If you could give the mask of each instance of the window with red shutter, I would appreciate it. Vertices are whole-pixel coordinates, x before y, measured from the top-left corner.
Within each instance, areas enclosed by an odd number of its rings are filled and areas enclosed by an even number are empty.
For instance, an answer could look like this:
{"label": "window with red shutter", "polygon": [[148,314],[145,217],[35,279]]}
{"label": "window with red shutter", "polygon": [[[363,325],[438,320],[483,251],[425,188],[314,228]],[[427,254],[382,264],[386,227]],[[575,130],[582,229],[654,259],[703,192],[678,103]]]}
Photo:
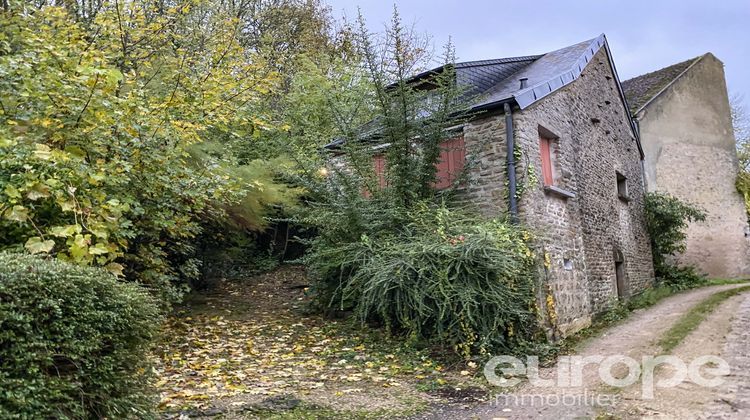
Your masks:
{"label": "window with red shutter", "polygon": [[552,140],[548,138],[540,136],[540,145],[541,161],[543,180],[544,186],[549,186],[553,185],[554,181],[553,177],[552,156]]}
{"label": "window with red shutter", "polygon": [[[457,137],[445,141],[441,143],[441,149],[439,161],[436,165],[437,170],[435,188],[438,189],[445,189],[450,187],[459,176],[464,168],[466,151],[463,137]],[[385,174],[386,166],[386,160],[385,155],[381,153],[373,156],[373,168],[378,180],[378,187],[383,188],[387,187],[387,182]],[[366,198],[371,196],[369,191],[363,191],[363,194]]]}
{"label": "window with red shutter", "polygon": [[380,188],[384,188],[386,186],[385,169],[386,162],[385,159],[385,155],[379,154],[373,157],[374,170],[378,180],[378,184]]}
{"label": "window with red shutter", "polygon": [[[378,186],[381,190],[383,188],[387,185],[386,183],[385,170],[386,160],[384,154],[377,154],[372,157],[373,169],[378,181]],[[362,191],[362,196],[369,199],[372,195],[370,191],[365,188]]]}
{"label": "window with red shutter", "polygon": [[449,188],[462,172],[465,164],[465,146],[464,139],[462,136],[444,141],[441,145],[440,159],[436,165],[437,169],[435,189],[444,189]]}

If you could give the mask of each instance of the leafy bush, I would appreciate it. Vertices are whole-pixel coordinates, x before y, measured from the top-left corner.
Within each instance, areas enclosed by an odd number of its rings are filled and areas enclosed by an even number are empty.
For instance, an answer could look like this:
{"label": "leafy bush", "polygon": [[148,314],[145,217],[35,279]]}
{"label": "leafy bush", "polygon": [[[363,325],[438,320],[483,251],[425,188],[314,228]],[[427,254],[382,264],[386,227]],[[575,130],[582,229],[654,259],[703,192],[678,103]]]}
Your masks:
{"label": "leafy bush", "polygon": [[736,142],[736,147],[739,166],[739,172],[735,181],[735,185],[739,193],[743,195],[747,217],[750,221],[750,117],[745,106],[743,104],[743,98],[738,96],[734,96],[730,98],[732,123]]}
{"label": "leafy bush", "polygon": [[657,277],[660,284],[669,287],[674,291],[678,291],[685,290],[703,285],[707,283],[708,279],[704,276],[698,273],[695,267],[689,266],[680,267],[673,264],[670,264],[665,267],[660,267],[658,271]]}
{"label": "leafy bush", "polygon": [[102,269],[82,267],[59,261],[12,253],[0,253],[0,418],[140,418],[149,417],[153,403],[149,390],[150,369],[147,352],[148,345],[157,332],[160,318],[158,308],[153,298],[135,284],[121,282]]}
{"label": "leafy bush", "polygon": [[653,192],[646,195],[645,205],[647,228],[650,236],[655,274],[658,282],[678,290],[689,288],[702,284],[705,280],[691,267],[678,267],[670,261],[670,257],[674,257],[678,252],[684,252],[686,235],[685,230],[690,222],[705,221],[706,215],[701,209],[683,202],[669,194]]}
{"label": "leafy bush", "polygon": [[431,207],[425,205],[406,216],[408,220],[397,233],[382,231],[371,236],[364,233],[358,241],[344,242],[315,243],[306,260],[318,283],[321,295],[326,297],[331,305],[343,309],[352,309],[364,321],[377,321],[385,324],[391,331],[405,334],[413,340],[447,344],[464,357],[494,349],[507,349],[530,338],[538,331],[534,308],[535,267],[533,254],[525,242],[530,238],[522,229],[496,220],[483,220],[443,206]]}
{"label": "leafy bush", "polygon": [[[48,253],[77,264],[101,266],[146,285],[168,301],[178,298],[185,280],[194,279],[200,268],[195,246],[206,221],[226,218],[227,211],[236,219],[261,219],[266,205],[280,202],[284,187],[274,183],[266,166],[239,161],[235,156],[266,125],[257,104],[276,82],[237,42],[238,21],[225,14],[186,4],[165,9],[161,2],[103,2],[94,19],[84,24],[62,7],[43,6],[37,11],[32,3],[12,1],[10,10],[0,14],[0,232],[0,249],[24,249],[34,253]],[[222,150],[221,155],[196,154],[197,144]]]}

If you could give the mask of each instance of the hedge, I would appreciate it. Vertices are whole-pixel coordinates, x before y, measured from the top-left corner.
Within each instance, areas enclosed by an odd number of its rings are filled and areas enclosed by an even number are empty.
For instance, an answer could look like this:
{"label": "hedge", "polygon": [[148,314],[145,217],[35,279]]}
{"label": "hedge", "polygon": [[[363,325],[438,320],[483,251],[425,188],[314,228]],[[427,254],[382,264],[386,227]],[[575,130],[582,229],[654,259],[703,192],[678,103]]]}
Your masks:
{"label": "hedge", "polygon": [[147,353],[160,325],[160,312],[154,299],[140,287],[134,284],[122,282],[102,269],[72,265],[61,261],[20,254],[0,253],[0,418],[147,418],[152,416],[153,395],[150,390],[151,370]]}

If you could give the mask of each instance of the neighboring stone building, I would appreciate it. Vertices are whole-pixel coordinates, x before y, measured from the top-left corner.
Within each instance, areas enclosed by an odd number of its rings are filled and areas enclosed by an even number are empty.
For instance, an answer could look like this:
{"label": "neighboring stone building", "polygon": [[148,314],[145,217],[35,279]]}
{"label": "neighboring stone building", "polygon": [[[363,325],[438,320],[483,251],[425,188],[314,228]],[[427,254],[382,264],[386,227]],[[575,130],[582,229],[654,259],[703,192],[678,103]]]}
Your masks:
{"label": "neighboring stone building", "polygon": [[645,153],[644,170],[648,190],[665,192],[704,208],[708,214],[707,221],[692,223],[688,229],[687,250],[677,259],[681,263],[693,265],[712,277],[736,277],[748,274],[748,246],[745,236],[747,221],[743,197],[734,189],[738,166],[729,104],[722,62],[708,52],[701,56],[624,82],[623,87],[639,131]]}

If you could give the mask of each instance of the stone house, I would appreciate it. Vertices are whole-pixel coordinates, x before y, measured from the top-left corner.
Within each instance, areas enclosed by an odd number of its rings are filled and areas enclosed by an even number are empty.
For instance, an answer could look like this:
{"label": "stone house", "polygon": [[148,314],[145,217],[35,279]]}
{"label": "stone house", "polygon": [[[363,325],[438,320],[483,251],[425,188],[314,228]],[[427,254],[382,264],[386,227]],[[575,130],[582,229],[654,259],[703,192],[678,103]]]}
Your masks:
{"label": "stone house", "polygon": [[[456,82],[473,95],[472,118],[445,142],[438,170],[437,188],[450,185],[456,174],[466,170],[469,180],[461,194],[488,216],[509,215],[534,231],[544,259],[543,292],[552,297],[555,305],[556,330],[563,336],[589,325],[593,315],[604,310],[614,300],[634,294],[652,284],[654,277],[649,239],[645,228],[644,199],[645,189],[642,167],[643,152],[605,37],[605,35],[541,55],[455,63]],[[414,77],[415,84],[445,69],[440,67]],[[374,159],[375,171],[382,171],[387,164],[377,153]],[[476,164],[465,165],[469,155]]]}
{"label": "stone house", "polygon": [[645,155],[644,170],[648,190],[665,192],[703,208],[707,214],[707,221],[691,223],[687,232],[687,250],[678,257],[678,262],[695,266],[708,275],[715,277],[737,277],[750,274],[748,263],[748,245],[745,236],[747,221],[743,198],[734,186],[738,167],[730,110],[722,63],[710,53],[626,81],[622,84],[641,138]]}
{"label": "stone house", "polygon": [[[538,56],[456,64],[458,82],[474,84],[480,89],[489,85],[473,108],[484,112],[463,127],[463,138],[466,150],[477,154],[480,163],[470,170],[471,183],[465,194],[487,214],[516,213],[521,221],[535,231],[545,256],[544,272],[545,282],[556,302],[557,328],[565,335],[589,325],[592,315],[602,311],[615,299],[641,291],[653,282],[651,250],[645,225],[644,204],[643,153],[637,131],[630,118],[627,105],[605,35]],[[515,167],[516,195],[510,191],[509,168]],[[511,141],[521,157],[517,162],[507,146]]]}
{"label": "stone house", "polygon": [[[732,277],[748,274],[748,246],[744,234],[746,222],[743,200],[734,187],[737,162],[722,63],[710,54],[620,83],[605,35],[596,38],[541,55],[454,63],[456,82],[476,98],[472,103],[472,118],[447,137],[439,163],[437,189],[451,185],[459,173],[466,171],[470,180],[460,194],[488,216],[509,215],[534,231],[544,256],[543,280],[544,290],[555,302],[556,330],[565,336],[590,324],[592,316],[606,309],[613,300],[638,293],[653,283],[654,276],[650,244],[645,225],[644,202],[646,191],[664,191],[707,209],[708,221],[689,226],[687,250],[678,261],[695,265],[711,276]],[[437,67],[414,77],[417,83],[445,69]],[[381,154],[374,157],[375,172],[383,171],[387,164]],[[472,165],[466,165],[468,156],[472,156]]]}

